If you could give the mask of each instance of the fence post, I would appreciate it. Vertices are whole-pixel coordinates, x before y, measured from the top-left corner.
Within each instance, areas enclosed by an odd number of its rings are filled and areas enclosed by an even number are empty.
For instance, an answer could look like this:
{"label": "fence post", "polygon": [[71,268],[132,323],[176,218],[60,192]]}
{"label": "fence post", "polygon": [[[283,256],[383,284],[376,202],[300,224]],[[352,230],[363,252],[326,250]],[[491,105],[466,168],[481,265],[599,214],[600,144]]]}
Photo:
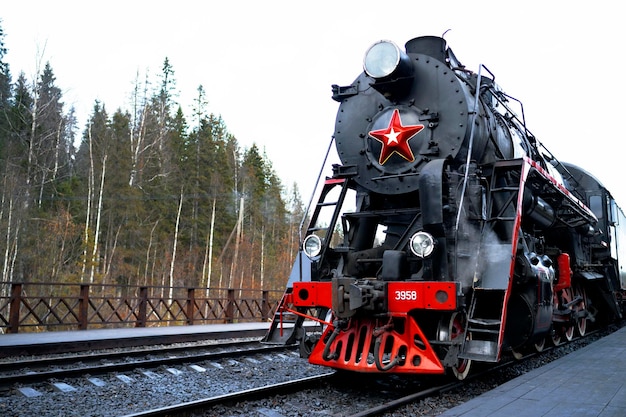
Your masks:
{"label": "fence post", "polygon": [[9,311],[9,327],[8,329],[9,333],[18,333],[19,329],[20,307],[21,303],[22,283],[13,283],[11,286],[11,295]]}
{"label": "fence post", "polygon": [[235,290],[233,289],[228,289],[227,298],[226,319],[226,323],[233,323],[234,318],[235,296]]}
{"label": "fence post", "polygon": [[262,306],[261,310],[262,320],[264,321],[268,319],[269,319],[269,309],[270,311],[269,302],[269,291],[267,290],[263,290],[262,293]]}
{"label": "fence post", "polygon": [[188,288],[187,293],[187,304],[186,308],[187,324],[189,325],[193,325],[194,323],[195,309],[195,289],[193,288]]}
{"label": "fence post", "polygon": [[139,300],[137,321],[135,327],[146,327],[147,321],[147,314],[148,292],[148,288],[142,285],[139,292]]}
{"label": "fence post", "polygon": [[88,326],[88,314],[89,298],[89,294],[90,286],[86,284],[81,284],[80,287],[79,305],[78,318],[78,326],[79,330],[86,330]]}

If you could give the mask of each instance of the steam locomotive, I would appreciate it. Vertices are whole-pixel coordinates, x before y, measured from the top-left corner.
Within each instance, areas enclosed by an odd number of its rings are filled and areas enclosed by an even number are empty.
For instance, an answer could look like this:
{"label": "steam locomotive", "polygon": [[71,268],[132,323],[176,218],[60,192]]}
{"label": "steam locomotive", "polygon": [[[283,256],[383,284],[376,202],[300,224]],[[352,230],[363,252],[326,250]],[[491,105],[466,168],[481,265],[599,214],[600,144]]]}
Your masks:
{"label": "steam locomotive", "polygon": [[608,190],[588,172],[574,165],[560,162],[528,131],[521,102],[503,92],[485,65],[475,73],[461,64],[442,37],[426,36],[407,41],[404,51],[390,40],[377,42],[366,51],[362,73],[348,86],[332,85],[332,98],[340,103],[333,138],[341,164],[332,165],[332,174],[320,183],[317,203],[307,211],[308,227],[301,227],[303,238],[286,288],[263,343],[300,344],[300,353],[312,363],[342,370],[375,373],[426,374],[451,374],[461,380],[468,375],[472,362],[496,363],[509,353],[519,355],[529,350],[542,350],[547,343],[558,344],[586,334],[590,325],[622,317],[626,272],[618,260],[626,258],[625,217]]}

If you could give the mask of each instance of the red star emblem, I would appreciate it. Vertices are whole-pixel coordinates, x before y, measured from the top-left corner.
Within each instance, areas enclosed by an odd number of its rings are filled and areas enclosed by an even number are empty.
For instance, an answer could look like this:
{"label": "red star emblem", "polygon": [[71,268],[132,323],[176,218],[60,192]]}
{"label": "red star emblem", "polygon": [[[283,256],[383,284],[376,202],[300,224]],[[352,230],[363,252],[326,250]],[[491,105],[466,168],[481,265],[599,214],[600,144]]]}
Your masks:
{"label": "red star emblem", "polygon": [[398,109],[394,109],[389,126],[385,129],[370,131],[369,135],[383,144],[379,159],[381,165],[385,163],[394,152],[410,162],[414,161],[414,155],[408,143],[409,140],[424,128],[424,125],[415,125],[403,126],[400,117]]}

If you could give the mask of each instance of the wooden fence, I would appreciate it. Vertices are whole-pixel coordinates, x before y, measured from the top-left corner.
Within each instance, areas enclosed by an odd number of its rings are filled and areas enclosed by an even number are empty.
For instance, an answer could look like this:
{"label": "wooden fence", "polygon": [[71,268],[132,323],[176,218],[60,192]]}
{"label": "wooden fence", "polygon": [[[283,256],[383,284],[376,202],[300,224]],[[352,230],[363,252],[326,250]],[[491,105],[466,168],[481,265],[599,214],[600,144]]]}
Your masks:
{"label": "wooden fence", "polygon": [[80,330],[99,328],[136,327],[265,321],[270,319],[282,295],[281,291],[243,289],[166,287],[154,286],[128,286],[85,284],[0,282],[0,332],[15,333],[19,331]]}

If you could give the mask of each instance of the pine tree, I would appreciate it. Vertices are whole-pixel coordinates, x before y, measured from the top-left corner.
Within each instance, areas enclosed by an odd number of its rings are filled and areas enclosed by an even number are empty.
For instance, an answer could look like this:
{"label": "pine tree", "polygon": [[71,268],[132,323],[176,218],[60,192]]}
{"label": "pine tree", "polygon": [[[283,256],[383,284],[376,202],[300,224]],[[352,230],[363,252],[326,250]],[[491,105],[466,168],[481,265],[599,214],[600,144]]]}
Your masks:
{"label": "pine tree", "polygon": [[9,68],[9,64],[4,61],[7,50],[4,44],[4,33],[0,21],[0,170],[7,156],[7,149],[11,128],[10,120],[11,106],[11,77]]}
{"label": "pine tree", "polygon": [[46,64],[35,89],[35,99],[32,111],[33,117],[29,155],[28,176],[27,180],[32,188],[32,195],[35,199],[36,206],[41,207],[44,200],[51,201],[56,193],[56,183],[60,180],[66,179],[69,175],[69,170],[68,149],[73,145],[68,142],[66,125],[67,121],[63,113],[62,94],[60,88],[55,85],[56,79],[49,63]]}
{"label": "pine tree", "polygon": [[10,110],[9,120],[10,128],[8,134],[8,145],[6,155],[6,160],[12,160],[13,170],[19,169],[22,173],[26,174],[27,158],[33,121],[32,109],[34,101],[28,82],[23,72],[19,74],[14,89],[14,94]]}

